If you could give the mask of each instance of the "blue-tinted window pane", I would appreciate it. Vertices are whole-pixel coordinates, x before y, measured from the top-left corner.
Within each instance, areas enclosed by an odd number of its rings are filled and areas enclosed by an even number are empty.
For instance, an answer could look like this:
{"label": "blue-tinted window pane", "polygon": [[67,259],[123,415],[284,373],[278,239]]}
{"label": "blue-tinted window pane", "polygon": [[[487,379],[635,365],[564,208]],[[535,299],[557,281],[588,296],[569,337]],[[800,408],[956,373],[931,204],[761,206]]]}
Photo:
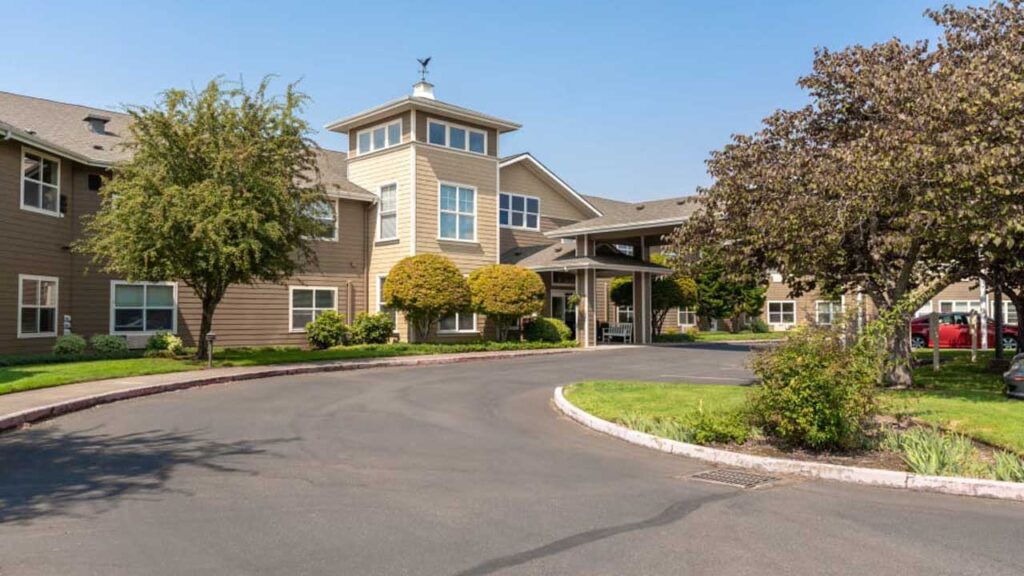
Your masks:
{"label": "blue-tinted window pane", "polygon": [[513,210],[520,211],[524,211],[525,201],[524,197],[520,196],[512,196],[512,206]]}
{"label": "blue-tinted window pane", "polygon": [[506,194],[501,194],[499,200],[499,207],[502,209],[508,209],[509,205],[509,196]]}
{"label": "blue-tinted window pane", "polygon": [[429,141],[431,144],[446,145],[446,126],[440,124],[432,123],[429,126]]}
{"label": "blue-tinted window pane", "polygon": [[509,212],[506,210],[501,210],[499,214],[500,224],[503,225],[509,225]]}
{"label": "blue-tinted window pane", "polygon": [[386,144],[385,138],[386,136],[385,129],[384,127],[373,130],[373,146],[374,150],[376,150],[384,148]]}
{"label": "blue-tinted window pane", "polygon": [[472,189],[460,188],[459,191],[459,211],[465,213],[474,213],[474,200],[475,194]]}
{"label": "blue-tinted window pane", "polygon": [[539,213],[539,200],[535,198],[528,198],[527,201],[527,211],[535,214]]}
{"label": "blue-tinted window pane", "polygon": [[457,196],[456,187],[441,185],[441,210],[454,211],[456,210],[457,202]]}
{"label": "blue-tinted window pane", "polygon": [[527,227],[533,229],[538,229],[538,216],[532,213],[527,215]]}
{"label": "blue-tinted window pane", "polygon": [[484,153],[484,147],[485,137],[483,133],[477,132],[470,132],[470,151],[478,153]]}
{"label": "blue-tinted window pane", "polygon": [[512,212],[512,226],[523,226],[524,220],[524,216],[522,212]]}
{"label": "blue-tinted window pane", "polygon": [[462,129],[452,127],[450,131],[450,146],[453,148],[462,149],[466,149],[466,132]]}
{"label": "blue-tinted window pane", "polygon": [[388,145],[391,146],[399,144],[401,141],[401,123],[396,123],[388,126]]}
{"label": "blue-tinted window pane", "polygon": [[440,216],[440,236],[443,238],[456,238],[456,215],[451,213],[442,213]]}
{"label": "blue-tinted window pane", "polygon": [[358,148],[360,153],[366,153],[370,151],[370,145],[371,141],[369,132],[363,132],[358,135]]}
{"label": "blue-tinted window pane", "polygon": [[459,216],[459,238],[465,240],[470,240],[474,239],[474,226],[475,218],[471,216]]}

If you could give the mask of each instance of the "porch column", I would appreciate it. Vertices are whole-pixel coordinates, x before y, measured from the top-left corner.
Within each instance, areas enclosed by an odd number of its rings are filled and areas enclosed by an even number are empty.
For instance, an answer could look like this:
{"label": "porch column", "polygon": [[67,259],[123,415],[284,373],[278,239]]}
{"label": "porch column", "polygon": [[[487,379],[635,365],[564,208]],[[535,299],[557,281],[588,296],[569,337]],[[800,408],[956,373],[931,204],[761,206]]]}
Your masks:
{"label": "porch column", "polygon": [[651,296],[651,274],[646,272],[633,272],[634,320],[634,341],[638,344],[649,344],[651,340],[651,312],[650,308]]}
{"label": "porch column", "polygon": [[585,269],[577,272],[576,279],[576,292],[579,296],[580,300],[576,308],[576,338],[583,348],[589,348],[597,345],[596,322],[597,307],[596,292],[597,281],[595,270]]}

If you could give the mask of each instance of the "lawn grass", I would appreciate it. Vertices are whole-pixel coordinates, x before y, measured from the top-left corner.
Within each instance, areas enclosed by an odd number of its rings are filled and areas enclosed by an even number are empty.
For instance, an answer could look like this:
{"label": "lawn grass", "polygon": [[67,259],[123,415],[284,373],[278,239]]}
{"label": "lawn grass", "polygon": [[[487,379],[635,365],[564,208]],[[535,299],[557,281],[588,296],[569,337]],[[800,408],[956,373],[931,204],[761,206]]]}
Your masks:
{"label": "lawn grass", "polygon": [[702,406],[706,412],[732,412],[742,409],[748,388],[728,385],[670,383],[619,381],[591,381],[572,385],[565,390],[566,397],[580,409],[606,420],[617,421],[630,414],[641,414],[655,418],[669,418],[681,421],[690,421]]}
{"label": "lawn grass", "polygon": [[[297,347],[229,348],[215,351],[214,366],[253,366],[300,362],[332,361],[417,355],[575,347],[575,342],[557,344],[537,342],[481,342],[462,344],[393,344],[348,346],[322,350],[305,350]],[[206,364],[188,359],[156,358],[136,358],[80,361],[44,364],[31,364],[0,367],[0,395],[29,390],[87,381],[195,370],[202,368]]]}

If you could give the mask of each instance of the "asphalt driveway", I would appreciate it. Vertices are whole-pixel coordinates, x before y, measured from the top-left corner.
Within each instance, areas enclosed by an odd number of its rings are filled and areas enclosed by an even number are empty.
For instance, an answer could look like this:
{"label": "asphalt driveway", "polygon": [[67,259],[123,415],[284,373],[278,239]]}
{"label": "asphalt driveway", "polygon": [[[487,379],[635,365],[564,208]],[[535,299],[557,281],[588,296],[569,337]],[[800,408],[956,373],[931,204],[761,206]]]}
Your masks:
{"label": "asphalt driveway", "polygon": [[550,404],[553,386],[594,378],[740,383],[748,378],[743,347],[717,346],[676,348],[635,348],[478,363],[309,375],[207,387],[107,405],[0,436],[0,574],[147,574],[352,574],[588,574],[900,574],[1024,574],[1024,505],[800,480],[749,492],[687,479],[706,465],[629,445],[585,429],[555,413]]}

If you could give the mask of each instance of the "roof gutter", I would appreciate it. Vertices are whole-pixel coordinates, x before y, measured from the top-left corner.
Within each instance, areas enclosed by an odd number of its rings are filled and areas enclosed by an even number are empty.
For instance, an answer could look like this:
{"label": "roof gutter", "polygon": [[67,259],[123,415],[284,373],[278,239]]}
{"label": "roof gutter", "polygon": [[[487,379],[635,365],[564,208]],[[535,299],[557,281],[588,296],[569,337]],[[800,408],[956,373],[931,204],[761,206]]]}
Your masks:
{"label": "roof gutter", "polygon": [[564,231],[557,229],[543,233],[546,237],[555,238],[566,238],[578,236],[584,234],[588,234],[634,230],[639,230],[644,228],[665,226],[666,225],[680,225],[686,222],[687,218],[683,217],[670,218],[626,224],[603,226],[597,226],[585,228],[580,228]]}

